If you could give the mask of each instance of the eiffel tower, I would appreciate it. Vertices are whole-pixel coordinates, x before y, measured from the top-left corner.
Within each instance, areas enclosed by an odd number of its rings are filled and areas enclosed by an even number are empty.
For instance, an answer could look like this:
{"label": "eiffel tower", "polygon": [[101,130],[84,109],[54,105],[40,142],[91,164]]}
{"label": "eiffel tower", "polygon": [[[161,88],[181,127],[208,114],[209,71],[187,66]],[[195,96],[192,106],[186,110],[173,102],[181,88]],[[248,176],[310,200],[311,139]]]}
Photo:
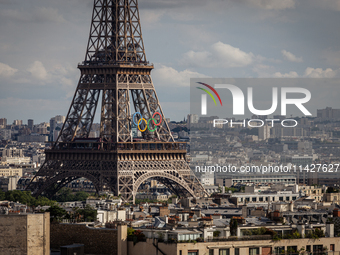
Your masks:
{"label": "eiffel tower", "polygon": [[[27,188],[36,196],[43,194],[50,198],[63,187],[69,183],[82,177],[86,178],[92,182],[98,192],[105,190],[111,190],[116,196],[120,196],[124,202],[135,202],[135,196],[140,185],[148,179],[154,179],[168,187],[171,191],[179,196],[202,197],[208,195],[201,184],[192,172],[186,161],[186,144],[174,141],[160,104],[150,75],[153,67],[146,59],[142,34],[137,0],[94,0],[92,19],[85,61],[78,65],[81,73],[80,79],[65,121],[58,137],[50,149],[45,149],[46,160]],[[98,138],[89,138],[96,111],[100,105],[100,134]],[[136,124],[141,132],[141,137],[137,140],[133,134]],[[135,114],[131,114],[130,103],[132,103]]]}

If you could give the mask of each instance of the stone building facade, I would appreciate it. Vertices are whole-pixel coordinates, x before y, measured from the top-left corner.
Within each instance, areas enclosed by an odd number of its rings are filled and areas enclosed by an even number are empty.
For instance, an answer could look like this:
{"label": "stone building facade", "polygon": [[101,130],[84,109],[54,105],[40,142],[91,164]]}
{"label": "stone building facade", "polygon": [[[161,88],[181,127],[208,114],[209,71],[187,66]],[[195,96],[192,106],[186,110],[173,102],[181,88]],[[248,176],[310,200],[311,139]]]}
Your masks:
{"label": "stone building facade", "polygon": [[0,254],[3,255],[50,255],[50,213],[39,213],[37,214],[0,214]]}

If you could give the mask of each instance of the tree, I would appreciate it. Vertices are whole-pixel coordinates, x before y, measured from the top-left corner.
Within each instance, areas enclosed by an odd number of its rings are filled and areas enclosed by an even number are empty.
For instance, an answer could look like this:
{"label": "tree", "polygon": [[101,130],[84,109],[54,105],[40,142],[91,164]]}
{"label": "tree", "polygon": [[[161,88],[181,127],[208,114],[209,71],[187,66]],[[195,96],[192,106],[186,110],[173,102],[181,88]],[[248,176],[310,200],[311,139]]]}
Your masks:
{"label": "tree", "polygon": [[82,217],[85,221],[89,221],[92,222],[96,220],[97,220],[97,210],[93,209],[90,205],[86,205],[84,209],[82,209],[78,210],[78,212]]}
{"label": "tree", "polygon": [[37,205],[46,206],[51,206],[56,204],[56,202],[40,195],[38,198],[33,197],[29,191],[26,191],[14,190],[12,191],[8,191],[4,193],[0,193],[0,200],[7,200],[20,203],[25,204],[29,206],[39,206]]}
{"label": "tree", "polygon": [[132,237],[134,232],[136,231],[132,228],[130,226],[127,230],[127,235],[128,237]]}
{"label": "tree", "polygon": [[75,196],[75,201],[84,201],[88,198],[89,194],[83,191],[80,191],[76,193]]}
{"label": "tree", "polygon": [[219,236],[221,232],[217,230],[218,231],[214,231],[213,233],[213,237],[218,237]]}
{"label": "tree", "polygon": [[252,230],[252,234],[255,235],[264,235],[267,231],[268,230],[264,227],[260,227],[262,228],[257,228]]}
{"label": "tree", "polygon": [[61,220],[61,219],[66,217],[67,213],[65,209],[62,208],[57,205],[54,205],[52,206],[46,210],[46,212],[50,212],[51,221],[52,219],[56,219],[57,221]]}
{"label": "tree", "polygon": [[57,202],[62,202],[75,201],[75,197],[72,193],[72,190],[69,188],[65,188],[65,187],[61,189],[60,189],[56,195],[55,198]]}
{"label": "tree", "polygon": [[0,192],[0,201],[5,200],[5,194],[1,189]]}
{"label": "tree", "polygon": [[40,205],[41,206],[52,206],[57,204],[56,201],[52,200],[49,200],[48,198],[41,196],[38,197],[38,198],[33,201],[32,200],[32,205],[36,206]]}
{"label": "tree", "polygon": [[237,233],[238,223],[236,219],[232,218],[230,222],[230,231],[232,236],[237,236]]}
{"label": "tree", "polygon": [[294,239],[298,239],[301,238],[301,234],[296,230],[292,235]]}
{"label": "tree", "polygon": [[231,187],[225,187],[225,192],[228,193],[229,193],[230,190],[231,192],[232,193],[236,192],[239,190],[237,188]]}
{"label": "tree", "polygon": [[340,192],[338,190],[333,187],[329,187],[326,191],[326,193],[335,193]]}

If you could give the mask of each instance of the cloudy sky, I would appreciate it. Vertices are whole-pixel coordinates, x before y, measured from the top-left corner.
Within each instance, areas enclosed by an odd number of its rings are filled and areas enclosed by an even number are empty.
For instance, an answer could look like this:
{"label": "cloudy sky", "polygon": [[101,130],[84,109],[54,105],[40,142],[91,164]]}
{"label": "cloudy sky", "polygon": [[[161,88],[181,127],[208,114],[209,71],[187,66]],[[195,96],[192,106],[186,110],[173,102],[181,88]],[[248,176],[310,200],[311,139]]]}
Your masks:
{"label": "cloudy sky", "polygon": [[[314,77],[340,77],[340,0],[169,0],[140,0],[139,4],[144,41],[148,60],[156,65],[152,75],[154,84],[166,116],[174,120],[180,120],[189,113],[190,78],[217,77]],[[10,123],[15,119],[23,119],[25,124],[30,117],[37,123],[45,121],[56,115],[66,115],[79,78],[78,63],[84,60],[92,12],[93,0],[0,0],[0,118],[5,117]]]}

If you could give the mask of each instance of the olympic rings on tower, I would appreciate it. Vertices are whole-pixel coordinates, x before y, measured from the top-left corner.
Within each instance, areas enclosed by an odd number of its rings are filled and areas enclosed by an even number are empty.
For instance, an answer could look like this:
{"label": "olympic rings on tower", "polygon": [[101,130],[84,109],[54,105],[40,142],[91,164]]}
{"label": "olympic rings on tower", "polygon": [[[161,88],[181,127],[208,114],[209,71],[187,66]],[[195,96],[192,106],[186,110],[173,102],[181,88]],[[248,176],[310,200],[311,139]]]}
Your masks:
{"label": "olympic rings on tower", "polygon": [[[141,114],[142,113],[137,112],[133,114],[132,120],[133,118],[133,123],[138,127],[139,131],[144,132],[148,129],[151,132],[155,132],[158,126],[159,127],[161,124],[162,120],[162,116],[159,112],[155,112],[152,117],[152,118],[147,121],[146,120]],[[140,127],[140,125],[143,120],[145,124],[145,128],[142,130]],[[158,124],[157,121],[154,117],[158,114],[160,117],[160,121]],[[150,123],[151,119],[155,127],[154,129],[150,129]],[[136,123],[135,118],[136,115],[139,115],[140,117],[138,123]]]}

